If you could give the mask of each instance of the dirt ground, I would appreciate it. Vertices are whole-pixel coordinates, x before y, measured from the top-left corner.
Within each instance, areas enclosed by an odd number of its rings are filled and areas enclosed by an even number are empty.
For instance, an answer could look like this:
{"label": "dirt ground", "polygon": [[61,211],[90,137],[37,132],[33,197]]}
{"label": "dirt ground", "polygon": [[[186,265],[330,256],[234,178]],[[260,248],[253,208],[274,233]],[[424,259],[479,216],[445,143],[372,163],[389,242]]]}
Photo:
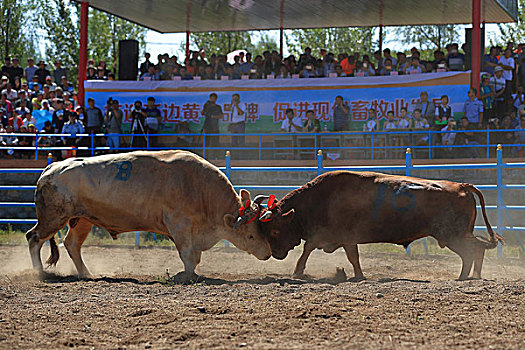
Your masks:
{"label": "dirt ground", "polygon": [[[204,282],[191,285],[172,285],[161,282],[167,268],[172,275],[181,270],[182,266],[175,250],[158,248],[137,250],[120,247],[83,247],[86,264],[98,278],[80,281],[70,275],[74,272],[72,263],[62,247],[57,272],[69,277],[40,281],[30,269],[30,259],[26,246],[0,246],[0,349],[30,348],[41,349],[79,348],[86,349],[163,349],[186,348],[327,349],[332,348],[397,349],[404,348],[525,349],[525,261],[517,259],[508,259],[502,264],[486,257],[483,273],[484,280],[457,282],[461,261],[454,255],[436,255],[408,257],[401,253],[364,252],[361,259],[367,281],[334,283],[335,266],[344,267],[349,276],[354,275],[343,251],[327,254],[319,251],[313,252],[305,271],[314,278],[309,281],[293,280],[290,275],[300,250],[293,251],[286,260],[262,262],[234,248],[217,248],[204,253],[197,272],[206,278]],[[47,258],[48,249],[44,249],[43,257]]]}

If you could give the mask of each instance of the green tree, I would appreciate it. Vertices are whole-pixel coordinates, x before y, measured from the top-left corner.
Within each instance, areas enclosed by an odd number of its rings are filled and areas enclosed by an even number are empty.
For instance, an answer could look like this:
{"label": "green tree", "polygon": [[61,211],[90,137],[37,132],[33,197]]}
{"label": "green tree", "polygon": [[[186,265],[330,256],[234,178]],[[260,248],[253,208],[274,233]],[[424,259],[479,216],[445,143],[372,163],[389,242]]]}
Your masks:
{"label": "green tree", "polygon": [[226,54],[235,50],[242,49],[252,52],[255,47],[252,42],[252,36],[250,32],[246,31],[239,31],[237,32],[215,32],[193,33],[190,34],[190,45],[197,48],[199,50],[205,50],[207,55],[216,54]]}
{"label": "green tree", "polygon": [[375,29],[372,27],[362,27],[358,28],[328,28],[314,29],[292,30],[291,34],[285,35],[291,54],[298,55],[304,52],[304,47],[311,47],[314,52],[318,48],[323,48],[330,52],[336,54],[345,52],[349,53],[354,52],[368,53],[373,51],[377,46],[372,39]]}
{"label": "green tree", "polygon": [[31,12],[31,5],[28,1],[12,0],[0,0],[0,54],[2,58],[6,56],[15,57],[19,58],[22,64],[26,60],[28,56],[34,56],[36,52],[36,47],[34,39],[34,32],[29,29],[31,28],[28,24],[31,18],[27,14]]}
{"label": "green tree", "polygon": [[45,53],[48,61],[61,60],[63,67],[68,67],[68,79],[76,83],[78,79],[79,30],[79,22],[73,19],[77,9],[69,0],[44,0],[39,7],[37,15],[39,19],[41,28],[45,28],[47,39],[46,51]]}
{"label": "green tree", "polygon": [[421,26],[406,26],[393,28],[392,32],[396,38],[396,41],[399,41],[407,45],[416,45],[417,49],[429,51],[438,49],[443,50],[447,44],[458,41],[460,37],[458,27],[457,25],[425,25]]}
{"label": "green tree", "polygon": [[512,41],[516,43],[522,43],[525,36],[525,0],[518,0],[518,19],[517,23],[505,24],[498,24],[499,34],[489,39],[490,45],[500,45],[504,47],[508,41]]}
{"label": "green tree", "polygon": [[274,38],[270,37],[267,33],[261,32],[260,35],[259,39],[255,45],[255,46],[252,51],[253,56],[254,55],[261,55],[265,51],[279,51],[279,44]]}
{"label": "green tree", "polygon": [[139,50],[145,46],[145,37],[147,29],[138,25],[109,14],[91,8],[88,23],[88,57],[92,58],[97,62],[101,60],[105,60],[109,68],[114,63],[116,64],[118,60],[118,44],[119,40],[123,40],[134,39],[139,41]]}

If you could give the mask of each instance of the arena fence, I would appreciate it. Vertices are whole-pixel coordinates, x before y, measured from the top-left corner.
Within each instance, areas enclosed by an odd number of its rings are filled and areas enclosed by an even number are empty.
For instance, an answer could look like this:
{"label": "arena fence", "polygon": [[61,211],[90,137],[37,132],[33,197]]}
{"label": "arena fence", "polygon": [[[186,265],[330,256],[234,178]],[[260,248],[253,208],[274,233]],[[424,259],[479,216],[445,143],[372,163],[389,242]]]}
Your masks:
{"label": "arena fence", "polygon": [[[514,226],[508,211],[525,211],[525,205],[506,205],[503,199],[503,189],[525,190],[525,184],[503,184],[503,169],[512,169],[525,168],[525,162],[503,163],[503,149],[501,145],[497,145],[496,154],[496,163],[415,165],[412,164],[412,151],[409,147],[405,152],[406,160],[405,165],[370,166],[324,167],[322,150],[318,150],[317,159],[317,166],[313,167],[231,167],[231,151],[226,151],[225,162],[225,167],[220,168],[229,179],[233,172],[315,172],[319,175],[325,172],[340,170],[363,171],[404,171],[406,175],[410,176],[413,170],[465,170],[496,169],[496,185],[478,185],[479,190],[490,191],[496,191],[496,205],[486,205],[486,210],[497,210],[497,224],[493,227],[500,235],[505,236],[504,232],[514,232],[516,236],[522,251],[525,252],[525,247],[520,233],[525,231],[525,226]],[[291,191],[301,186],[285,186],[239,185],[234,187],[238,190],[242,188],[252,191],[261,191],[267,193],[274,191]],[[0,224],[35,224],[37,219],[18,219],[0,218]],[[0,169],[0,173],[41,173],[44,169]],[[34,203],[16,202],[0,202],[0,207],[34,207]],[[7,191],[11,190],[24,191],[29,190],[34,191],[37,186],[0,186],[0,190]],[[498,259],[502,257],[502,245],[498,243],[497,250]],[[136,232],[135,244],[140,246],[140,236]],[[475,230],[486,230],[485,226],[475,226]],[[48,164],[52,163],[52,155],[48,154]],[[505,226],[503,221],[506,216],[509,225]],[[422,241],[428,254],[428,248],[424,239]],[[407,254],[410,254],[410,245],[407,249]],[[482,209],[477,205],[478,210]]]}
{"label": "arena fence", "polygon": [[[0,151],[37,159],[44,153],[64,151],[74,152],[86,156],[112,151],[150,150],[177,149],[189,150],[208,158],[222,156],[226,150],[235,151],[235,156],[241,156],[245,159],[314,159],[320,149],[327,157],[345,159],[381,159],[402,158],[405,148],[410,147],[418,158],[490,158],[497,144],[503,144],[508,151],[506,156],[525,157],[525,143],[523,143],[525,129],[486,129],[482,130],[456,130],[452,131],[430,130],[402,130],[366,132],[277,133],[212,134],[198,133],[123,134],[43,134],[19,133],[11,135],[32,140],[30,146],[1,146]],[[67,140],[68,136],[81,139],[77,146],[43,146],[41,137]],[[448,134],[470,134],[468,144],[442,144],[442,137]],[[107,137],[119,136],[120,147],[105,146]]]}

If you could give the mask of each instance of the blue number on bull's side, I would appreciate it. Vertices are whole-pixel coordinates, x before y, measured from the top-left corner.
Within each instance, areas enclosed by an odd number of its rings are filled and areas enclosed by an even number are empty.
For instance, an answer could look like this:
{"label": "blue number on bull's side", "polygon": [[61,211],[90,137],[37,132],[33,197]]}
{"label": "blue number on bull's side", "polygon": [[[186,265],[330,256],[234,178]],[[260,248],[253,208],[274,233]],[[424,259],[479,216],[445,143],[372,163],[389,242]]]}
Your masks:
{"label": "blue number on bull's side", "polygon": [[131,172],[132,167],[132,163],[129,161],[123,161],[118,163],[117,162],[117,166],[118,172],[116,176],[116,179],[123,181],[125,181],[129,179]]}
{"label": "blue number on bull's side", "polygon": [[[415,199],[414,195],[410,192],[408,186],[402,186],[395,191],[393,196],[392,199],[392,206],[398,211],[405,212],[409,210],[415,206],[416,199]],[[410,203],[402,207],[398,206],[397,201],[401,196],[405,196],[409,198],[410,199]]]}
{"label": "blue number on bull's side", "polygon": [[[416,201],[415,196],[408,190],[411,189],[407,186],[402,186],[393,192],[392,199],[392,207],[397,211],[401,212],[405,212],[415,207]],[[373,210],[372,219],[375,220],[378,216],[383,205],[385,200],[386,192],[388,185],[383,183],[378,185],[378,192],[373,204]],[[407,205],[401,207],[397,204],[397,200],[402,196],[406,196],[411,200]]]}

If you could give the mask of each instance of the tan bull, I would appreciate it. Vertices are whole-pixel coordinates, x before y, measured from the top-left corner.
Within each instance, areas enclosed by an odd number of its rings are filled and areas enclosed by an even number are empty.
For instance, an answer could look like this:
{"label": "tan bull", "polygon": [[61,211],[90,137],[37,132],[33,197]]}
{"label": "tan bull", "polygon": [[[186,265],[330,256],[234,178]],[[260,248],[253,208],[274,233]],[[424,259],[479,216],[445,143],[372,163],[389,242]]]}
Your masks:
{"label": "tan bull", "polygon": [[[66,248],[75,265],[80,277],[85,277],[90,275],[82,259],[80,249],[93,225],[106,228],[115,239],[119,233],[133,231],[148,231],[166,235],[175,243],[185,268],[179,275],[180,280],[192,280],[197,277],[194,271],[201,258],[201,252],[211,248],[223,238],[264,261],[272,255],[267,241],[259,232],[257,221],[249,220],[258,214],[261,197],[249,202],[249,192],[242,190],[238,196],[232,185],[219,169],[195,154],[184,151],[171,151],[149,152],[139,151],[128,153],[82,158],[74,158],[52,164],[45,169],[38,181],[35,196],[36,211],[38,222],[26,235],[34,269],[43,270],[40,254],[41,247],[46,240],[50,241],[51,255],[47,263],[54,266],[60,257],[53,235],[68,223],[70,228],[64,242]],[[250,203],[243,211],[243,202]]]}

